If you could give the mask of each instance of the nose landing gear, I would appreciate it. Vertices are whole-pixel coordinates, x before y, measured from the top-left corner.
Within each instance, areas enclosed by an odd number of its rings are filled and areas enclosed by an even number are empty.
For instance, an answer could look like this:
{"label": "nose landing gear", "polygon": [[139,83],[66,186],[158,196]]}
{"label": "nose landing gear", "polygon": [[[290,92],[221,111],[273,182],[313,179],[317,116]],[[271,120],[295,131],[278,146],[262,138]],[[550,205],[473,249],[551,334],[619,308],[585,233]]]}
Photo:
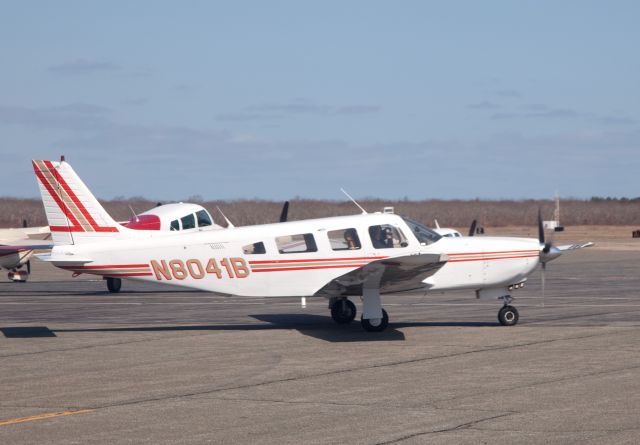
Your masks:
{"label": "nose landing gear", "polygon": [[517,324],[519,318],[519,314],[516,308],[509,305],[504,305],[500,310],[498,314],[498,319],[501,325],[506,326],[512,326]]}
{"label": "nose landing gear", "polygon": [[506,326],[511,326],[516,325],[519,319],[519,314],[516,308],[510,305],[513,300],[513,298],[509,295],[502,297],[504,302],[504,306],[499,310],[498,315],[498,319],[501,325]]}

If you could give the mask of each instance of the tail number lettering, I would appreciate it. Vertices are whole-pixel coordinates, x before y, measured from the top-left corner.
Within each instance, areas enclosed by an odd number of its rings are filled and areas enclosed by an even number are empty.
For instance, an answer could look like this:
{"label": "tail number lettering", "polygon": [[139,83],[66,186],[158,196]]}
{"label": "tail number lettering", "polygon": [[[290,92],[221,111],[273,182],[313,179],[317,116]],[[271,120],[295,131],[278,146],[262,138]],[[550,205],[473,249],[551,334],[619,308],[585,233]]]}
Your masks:
{"label": "tail number lettering", "polygon": [[211,257],[203,266],[201,261],[197,259],[189,259],[185,261],[177,259],[169,260],[151,260],[151,266],[157,280],[183,280],[189,277],[196,279],[203,279],[208,275],[212,275],[219,279],[228,277],[232,279],[237,278],[241,279],[249,276],[250,270],[246,262],[243,258],[237,258],[224,258],[219,261]]}

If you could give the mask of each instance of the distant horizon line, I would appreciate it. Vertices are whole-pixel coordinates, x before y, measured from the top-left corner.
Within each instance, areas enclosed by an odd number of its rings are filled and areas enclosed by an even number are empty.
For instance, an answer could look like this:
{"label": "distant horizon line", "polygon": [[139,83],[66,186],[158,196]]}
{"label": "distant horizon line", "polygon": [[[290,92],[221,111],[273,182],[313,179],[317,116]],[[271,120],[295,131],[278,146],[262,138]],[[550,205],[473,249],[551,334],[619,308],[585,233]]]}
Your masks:
{"label": "distant horizon line", "polygon": [[[112,202],[143,201],[161,203],[175,203],[179,202],[186,203],[193,202],[197,203],[218,202],[242,202],[251,201],[281,203],[288,201],[311,201],[337,203],[349,203],[350,201],[346,199],[314,198],[309,198],[298,196],[286,199],[262,198],[258,197],[244,198],[235,198],[213,199],[205,198],[195,195],[182,199],[156,199],[139,196],[123,197],[125,196],[118,196],[111,198],[106,198],[96,197],[99,201]],[[467,202],[478,202],[482,201],[493,202],[501,202],[510,201],[514,202],[541,201],[549,201],[553,202],[556,198],[483,198],[479,197],[473,198],[433,198],[411,199],[406,197],[400,198],[390,198],[370,197],[366,197],[354,198],[358,201],[367,202],[388,202],[392,203],[419,202],[437,201],[442,202],[452,202],[456,201]],[[569,197],[560,197],[560,201],[580,201],[584,202],[605,201],[612,201],[633,202],[640,201],[640,196],[634,197],[592,196],[587,198]],[[26,197],[0,196],[0,200],[28,200],[41,201],[41,197]]]}

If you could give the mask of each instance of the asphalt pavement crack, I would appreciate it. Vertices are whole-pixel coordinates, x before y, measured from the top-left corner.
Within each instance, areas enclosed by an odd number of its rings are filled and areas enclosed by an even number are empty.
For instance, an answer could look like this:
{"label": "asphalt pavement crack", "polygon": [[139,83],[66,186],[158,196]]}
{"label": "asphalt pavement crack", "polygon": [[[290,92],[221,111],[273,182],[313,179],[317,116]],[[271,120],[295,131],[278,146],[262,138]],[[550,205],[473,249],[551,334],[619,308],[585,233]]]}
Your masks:
{"label": "asphalt pavement crack", "polygon": [[386,445],[400,442],[417,437],[427,435],[443,433],[472,428],[474,426],[480,423],[488,421],[506,417],[512,415],[512,413],[506,413],[499,415],[477,419],[476,420],[460,424],[447,428],[436,430],[432,430],[414,433],[390,440],[391,441],[380,442],[375,445]]}
{"label": "asphalt pavement crack", "polygon": [[219,393],[227,391],[249,389],[275,384],[291,382],[321,377],[332,376],[353,372],[370,370],[442,359],[457,357],[478,353],[499,351],[551,343],[561,341],[566,341],[583,339],[596,337],[611,334],[593,334],[573,337],[565,337],[557,339],[552,339],[509,345],[490,347],[448,354],[396,361],[388,363],[376,364],[365,366],[334,370],[313,374],[278,379],[241,385],[219,388],[215,388],[193,392],[130,400],[126,400],[107,405],[92,407],[95,408],[101,408],[132,405],[167,400],[194,397],[204,395]]}

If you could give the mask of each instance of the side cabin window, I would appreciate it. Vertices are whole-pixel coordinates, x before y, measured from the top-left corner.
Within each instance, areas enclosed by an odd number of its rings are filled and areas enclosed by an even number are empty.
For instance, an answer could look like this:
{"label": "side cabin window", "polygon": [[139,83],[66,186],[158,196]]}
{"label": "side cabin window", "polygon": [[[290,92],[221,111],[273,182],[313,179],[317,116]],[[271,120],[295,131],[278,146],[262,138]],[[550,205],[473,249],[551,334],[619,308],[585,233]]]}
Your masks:
{"label": "side cabin window", "polygon": [[343,229],[328,231],[327,233],[332,250],[336,251],[343,250],[357,250],[361,248],[361,245],[356,229],[352,228]]}
{"label": "side cabin window", "polygon": [[183,230],[192,229],[196,227],[195,222],[195,217],[193,213],[182,218],[181,217],[182,227]]}
{"label": "side cabin window", "polygon": [[266,254],[266,250],[263,242],[258,242],[251,244],[247,245],[242,248],[244,254],[250,255],[255,254]]}
{"label": "side cabin window", "polygon": [[180,229],[180,225],[178,219],[171,221],[170,226],[170,230],[173,231],[179,231]]}
{"label": "side cabin window", "polygon": [[390,248],[397,248],[406,247],[408,244],[404,235],[399,229],[390,225],[377,225],[369,227],[369,233],[373,247],[377,249]]}
{"label": "side cabin window", "polygon": [[279,253],[285,254],[292,253],[315,252],[318,250],[315,240],[312,234],[298,234],[296,235],[292,235],[276,237],[276,243]]}
{"label": "side cabin window", "polygon": [[212,225],[212,221],[210,216],[206,210],[201,210],[196,213],[196,215],[198,227],[203,227],[210,226]]}

